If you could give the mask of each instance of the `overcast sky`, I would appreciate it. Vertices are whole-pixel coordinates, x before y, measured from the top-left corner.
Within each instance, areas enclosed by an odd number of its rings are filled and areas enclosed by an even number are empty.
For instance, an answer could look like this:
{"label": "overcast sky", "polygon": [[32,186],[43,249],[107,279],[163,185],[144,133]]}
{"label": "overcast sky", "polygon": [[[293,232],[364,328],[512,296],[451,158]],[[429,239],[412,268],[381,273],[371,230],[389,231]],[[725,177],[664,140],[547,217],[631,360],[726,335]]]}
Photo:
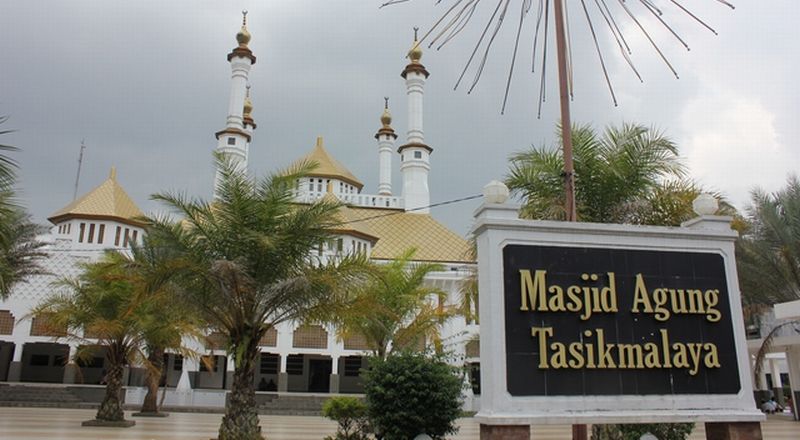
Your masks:
{"label": "overcast sky", "polygon": [[[259,176],[285,166],[312,149],[316,136],[324,136],[327,149],[365,183],[364,193],[377,193],[377,149],[374,138],[385,95],[389,96],[399,143],[405,139],[406,101],[401,73],[415,24],[426,30],[453,1],[416,0],[379,10],[380,0],[162,1],[121,2],[5,0],[0,8],[0,113],[11,116],[3,128],[17,130],[0,141],[20,147],[22,198],[39,222],[71,200],[81,139],[87,140],[79,193],[84,193],[104,180],[111,166],[117,165],[119,180],[145,212],[160,209],[148,196],[154,192],[176,190],[209,197],[213,180],[211,153],[216,144],[213,133],[223,128],[228,104],[230,68],[225,56],[234,46],[243,8],[249,10],[250,47],[258,58],[250,77],[257,129],[250,149],[249,169]],[[676,140],[695,180],[724,194],[738,207],[744,207],[754,185],[773,192],[800,163],[800,89],[797,85],[800,3],[795,0],[733,0],[735,11],[714,0],[681,1],[720,32],[716,37],[685,15],[674,14],[670,1],[657,1],[692,49],[688,52],[637,3],[629,2],[681,76],[676,80],[631,21],[618,14],[644,82],[640,84],[620,56],[606,26],[593,11],[600,42],[620,104],[613,107],[578,0],[568,0],[575,69],[573,121],[601,127],[628,121],[657,127]],[[539,78],[529,72],[534,19],[527,19],[506,115],[499,114],[521,0],[514,0],[480,83],[472,94],[452,88],[496,2],[483,1],[470,26],[440,52],[427,48],[422,61],[431,73],[425,95],[425,137],[433,151],[430,176],[431,202],[439,202],[480,193],[483,184],[506,175],[508,155],[533,145],[552,144],[558,113],[554,50],[550,48],[547,95],[541,120],[536,118]],[[477,200],[435,209],[432,214],[457,232],[467,233]],[[394,157],[394,192],[400,191],[399,158]]]}

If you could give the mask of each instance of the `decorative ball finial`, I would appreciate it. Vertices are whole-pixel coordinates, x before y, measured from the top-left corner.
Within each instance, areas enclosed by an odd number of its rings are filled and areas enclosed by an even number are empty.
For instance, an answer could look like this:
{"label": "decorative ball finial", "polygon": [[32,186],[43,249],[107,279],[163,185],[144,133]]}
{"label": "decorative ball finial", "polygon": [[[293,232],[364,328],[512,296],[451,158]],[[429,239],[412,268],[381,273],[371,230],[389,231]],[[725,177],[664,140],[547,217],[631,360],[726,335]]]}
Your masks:
{"label": "decorative ball finial", "polygon": [[412,63],[419,63],[422,56],[422,49],[418,40],[418,32],[419,28],[414,26],[414,43],[408,54],[408,56]]}
{"label": "decorative ball finial", "polygon": [[110,179],[115,181],[117,177],[117,173],[116,168],[115,166],[112,166],[110,170],[109,176],[109,180]]}
{"label": "decorative ball finial", "polygon": [[251,36],[246,26],[247,23],[246,18],[248,11],[243,9],[242,13],[243,15],[242,26],[240,30],[237,34],[236,39],[240,47],[246,48],[251,38]]}
{"label": "decorative ball finial", "polygon": [[388,97],[384,97],[385,103],[385,107],[383,112],[380,118],[380,120],[384,128],[390,128],[390,127],[392,120],[391,114],[389,111],[388,106],[388,102],[389,98]]}
{"label": "decorative ball finial", "polygon": [[493,180],[483,187],[483,192],[484,199],[487,203],[500,204],[504,203],[508,200],[510,192],[508,187],[504,183],[497,180]]}
{"label": "decorative ball finial", "polygon": [[719,207],[717,199],[712,195],[708,193],[700,193],[694,200],[692,204],[694,212],[700,216],[707,215],[714,215],[718,211]]}

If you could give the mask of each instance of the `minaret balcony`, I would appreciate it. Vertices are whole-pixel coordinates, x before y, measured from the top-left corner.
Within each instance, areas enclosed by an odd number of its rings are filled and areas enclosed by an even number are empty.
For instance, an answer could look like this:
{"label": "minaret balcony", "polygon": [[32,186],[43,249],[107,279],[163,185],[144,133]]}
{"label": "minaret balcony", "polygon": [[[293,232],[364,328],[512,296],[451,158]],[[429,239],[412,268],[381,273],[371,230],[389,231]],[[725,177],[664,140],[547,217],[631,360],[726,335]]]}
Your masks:
{"label": "minaret balcony", "polygon": [[[334,195],[345,204],[355,207],[381,208],[404,209],[404,202],[402,197],[395,196],[364,194],[353,194],[335,193]],[[295,200],[299,203],[312,203],[323,198],[330,193],[326,191],[316,191],[300,190],[295,193]]]}

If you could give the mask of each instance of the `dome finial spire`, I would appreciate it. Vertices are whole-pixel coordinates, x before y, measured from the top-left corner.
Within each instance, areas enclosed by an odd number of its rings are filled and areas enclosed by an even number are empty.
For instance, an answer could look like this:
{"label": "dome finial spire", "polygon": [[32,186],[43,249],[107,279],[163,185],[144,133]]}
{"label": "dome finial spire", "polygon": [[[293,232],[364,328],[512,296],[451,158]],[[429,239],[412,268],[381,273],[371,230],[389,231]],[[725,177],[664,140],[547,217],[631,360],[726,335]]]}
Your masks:
{"label": "dome finial spire", "polygon": [[239,47],[246,48],[251,38],[251,36],[247,28],[247,22],[246,18],[248,11],[243,9],[242,13],[243,17],[242,22],[242,26],[240,30],[236,35],[236,39],[239,44]]}
{"label": "dome finial spire", "polygon": [[380,120],[382,124],[384,129],[390,129],[391,127],[392,118],[388,108],[388,104],[389,98],[384,96],[385,104],[384,110],[380,118]]}
{"label": "dome finial spire", "polygon": [[422,51],[418,37],[418,32],[419,28],[415,26],[413,29],[414,31],[414,41],[412,47],[409,51],[408,56],[412,63],[419,63],[422,56]]}

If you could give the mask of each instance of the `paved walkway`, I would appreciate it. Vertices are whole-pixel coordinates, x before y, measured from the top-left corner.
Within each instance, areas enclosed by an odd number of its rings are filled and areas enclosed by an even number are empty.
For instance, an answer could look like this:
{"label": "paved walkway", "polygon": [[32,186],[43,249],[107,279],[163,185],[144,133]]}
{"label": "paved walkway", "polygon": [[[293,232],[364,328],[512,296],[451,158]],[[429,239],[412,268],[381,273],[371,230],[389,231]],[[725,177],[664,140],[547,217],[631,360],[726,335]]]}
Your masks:
{"label": "paved walkway", "polygon": [[[166,418],[135,418],[137,423],[134,427],[117,429],[84,427],[80,426],[81,421],[93,418],[95,412],[91,410],[36,408],[0,408],[0,439],[29,440],[97,440],[120,439],[153,440],[178,440],[182,439],[205,440],[216,436],[216,431],[221,418],[221,414],[174,413]],[[268,440],[321,440],[335,431],[336,424],[321,417],[278,416],[261,416],[261,425]],[[772,417],[762,425],[765,440],[800,440],[800,423],[783,418]],[[534,427],[531,438],[535,440],[564,440],[570,438],[570,426],[555,425]],[[462,419],[457,439],[478,439],[478,425],[471,419]],[[700,423],[690,440],[705,440],[703,427]]]}

